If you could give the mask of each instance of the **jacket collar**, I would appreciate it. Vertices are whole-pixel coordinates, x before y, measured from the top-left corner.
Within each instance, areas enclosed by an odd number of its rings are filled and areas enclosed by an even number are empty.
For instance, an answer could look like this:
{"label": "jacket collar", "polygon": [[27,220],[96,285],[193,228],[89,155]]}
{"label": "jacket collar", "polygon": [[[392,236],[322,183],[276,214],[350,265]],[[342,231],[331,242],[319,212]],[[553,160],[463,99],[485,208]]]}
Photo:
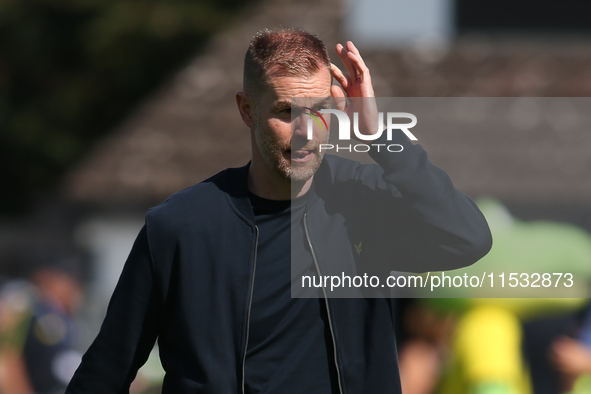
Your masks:
{"label": "jacket collar", "polygon": [[[230,168],[224,171],[222,176],[214,180],[220,190],[224,192],[229,197],[232,204],[239,214],[249,221],[254,225],[255,219],[248,193],[248,173],[251,161],[244,166],[236,168]],[[308,194],[307,211],[321,200],[321,196],[328,185],[331,178],[330,169],[325,160],[324,160],[315,174],[313,182]]]}
{"label": "jacket collar", "polygon": [[248,194],[248,173],[251,162],[242,167],[234,168],[229,168],[222,172],[214,181],[219,189],[230,199],[230,203],[240,216],[254,226],[255,219]]}

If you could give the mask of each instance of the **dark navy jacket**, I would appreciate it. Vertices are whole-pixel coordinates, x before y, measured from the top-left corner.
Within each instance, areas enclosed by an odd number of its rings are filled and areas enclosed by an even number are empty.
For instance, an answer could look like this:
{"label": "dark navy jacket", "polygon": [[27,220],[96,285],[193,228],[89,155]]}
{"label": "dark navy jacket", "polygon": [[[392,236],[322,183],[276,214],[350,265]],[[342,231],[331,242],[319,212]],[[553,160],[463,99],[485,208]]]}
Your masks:
{"label": "dark navy jacket", "polygon": [[[243,392],[243,368],[248,332],[249,312],[257,247],[257,231],[247,192],[248,166],[221,172],[208,180],[179,192],[148,212],[145,225],[136,240],[113,295],[100,333],[85,355],[66,392],[70,394],[97,393],[127,393],[139,367],[143,364],[158,338],[161,362],[166,372],[162,393],[234,394]],[[455,188],[446,173],[429,162],[425,151],[418,145],[412,145],[401,132],[396,142],[405,146],[402,153],[389,153],[383,148],[372,156],[379,165],[361,165],[354,161],[327,155],[315,176],[304,217],[306,232],[315,262],[322,274],[336,269],[330,265],[335,261],[351,267],[361,264],[371,272],[371,256],[391,256],[390,270],[418,272],[448,270],[472,264],[489,251],[492,241],[486,221],[474,203]],[[348,394],[401,393],[390,298],[328,299],[327,304],[341,393]],[[363,241],[363,258],[356,257],[354,244]]]}

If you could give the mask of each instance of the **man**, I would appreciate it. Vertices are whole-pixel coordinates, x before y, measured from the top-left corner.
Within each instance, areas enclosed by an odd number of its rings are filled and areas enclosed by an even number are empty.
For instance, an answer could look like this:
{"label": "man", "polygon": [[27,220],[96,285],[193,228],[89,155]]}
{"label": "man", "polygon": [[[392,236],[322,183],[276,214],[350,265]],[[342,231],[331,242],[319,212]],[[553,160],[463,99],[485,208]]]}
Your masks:
{"label": "man", "polygon": [[71,319],[82,298],[81,276],[67,259],[54,260],[48,265],[36,266],[31,274],[32,286],[23,281],[11,281],[1,285],[0,294],[0,392],[4,394],[50,394],[63,393],[82,357],[73,347],[75,332]]}
{"label": "man", "polygon": [[[291,97],[306,97],[320,106],[326,105],[325,97],[333,97],[339,109],[361,113],[359,123],[362,134],[373,134],[377,129],[370,73],[352,42],[336,47],[349,75],[330,63],[324,44],[316,37],[300,30],[284,29],[273,31],[263,30],[254,37],[245,56],[244,90],[235,95],[240,115],[251,131],[252,161],[245,167],[225,170],[210,179],[178,193],[147,213],[146,222],[132,249],[110,303],[103,326],[68,387],[67,393],[125,393],[158,337],[161,362],[166,371],[163,393],[401,393],[391,311],[391,300],[383,298],[364,299],[291,298],[290,245],[304,270],[320,274],[329,263],[324,257],[332,247],[349,264],[353,263],[348,233],[358,231],[343,222],[357,211],[369,210],[374,202],[385,216],[396,215],[397,220],[389,225],[381,238],[400,237],[397,243],[403,253],[399,262],[393,260],[391,269],[412,268],[415,260],[431,259],[433,265],[445,270],[472,263],[488,251],[491,242],[487,224],[474,204],[452,186],[446,174],[429,163],[421,147],[411,145],[401,132],[397,137],[406,154],[383,152],[372,156],[381,165],[363,166],[349,160],[321,155],[320,144],[326,141],[327,133],[317,133],[308,141],[300,116],[291,124]],[[355,108],[346,104],[345,95],[371,99]],[[345,192],[351,197],[345,205],[338,203],[334,193]],[[333,76],[345,90],[330,84]]]}

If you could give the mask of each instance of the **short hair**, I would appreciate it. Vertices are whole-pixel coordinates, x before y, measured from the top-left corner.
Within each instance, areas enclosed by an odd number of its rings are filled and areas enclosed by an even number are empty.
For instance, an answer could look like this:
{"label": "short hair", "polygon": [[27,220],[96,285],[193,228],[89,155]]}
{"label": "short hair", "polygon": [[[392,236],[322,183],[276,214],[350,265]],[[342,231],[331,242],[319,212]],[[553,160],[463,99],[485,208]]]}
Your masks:
{"label": "short hair", "polygon": [[243,77],[243,90],[250,94],[258,92],[266,83],[270,71],[283,76],[309,76],[321,70],[323,66],[330,69],[331,62],[324,43],[316,36],[300,29],[289,28],[273,29],[264,29],[257,32],[251,42],[245,55]]}

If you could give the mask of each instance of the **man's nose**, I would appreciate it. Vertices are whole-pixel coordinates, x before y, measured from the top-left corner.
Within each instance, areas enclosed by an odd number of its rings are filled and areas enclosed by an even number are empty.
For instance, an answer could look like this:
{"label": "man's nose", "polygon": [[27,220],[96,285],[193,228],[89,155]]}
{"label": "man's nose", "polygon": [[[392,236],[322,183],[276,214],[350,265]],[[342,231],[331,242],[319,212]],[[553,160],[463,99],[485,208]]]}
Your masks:
{"label": "man's nose", "polygon": [[303,114],[292,119],[291,128],[292,126],[292,137],[304,137],[304,139],[307,135],[307,131],[305,119],[303,119]]}

